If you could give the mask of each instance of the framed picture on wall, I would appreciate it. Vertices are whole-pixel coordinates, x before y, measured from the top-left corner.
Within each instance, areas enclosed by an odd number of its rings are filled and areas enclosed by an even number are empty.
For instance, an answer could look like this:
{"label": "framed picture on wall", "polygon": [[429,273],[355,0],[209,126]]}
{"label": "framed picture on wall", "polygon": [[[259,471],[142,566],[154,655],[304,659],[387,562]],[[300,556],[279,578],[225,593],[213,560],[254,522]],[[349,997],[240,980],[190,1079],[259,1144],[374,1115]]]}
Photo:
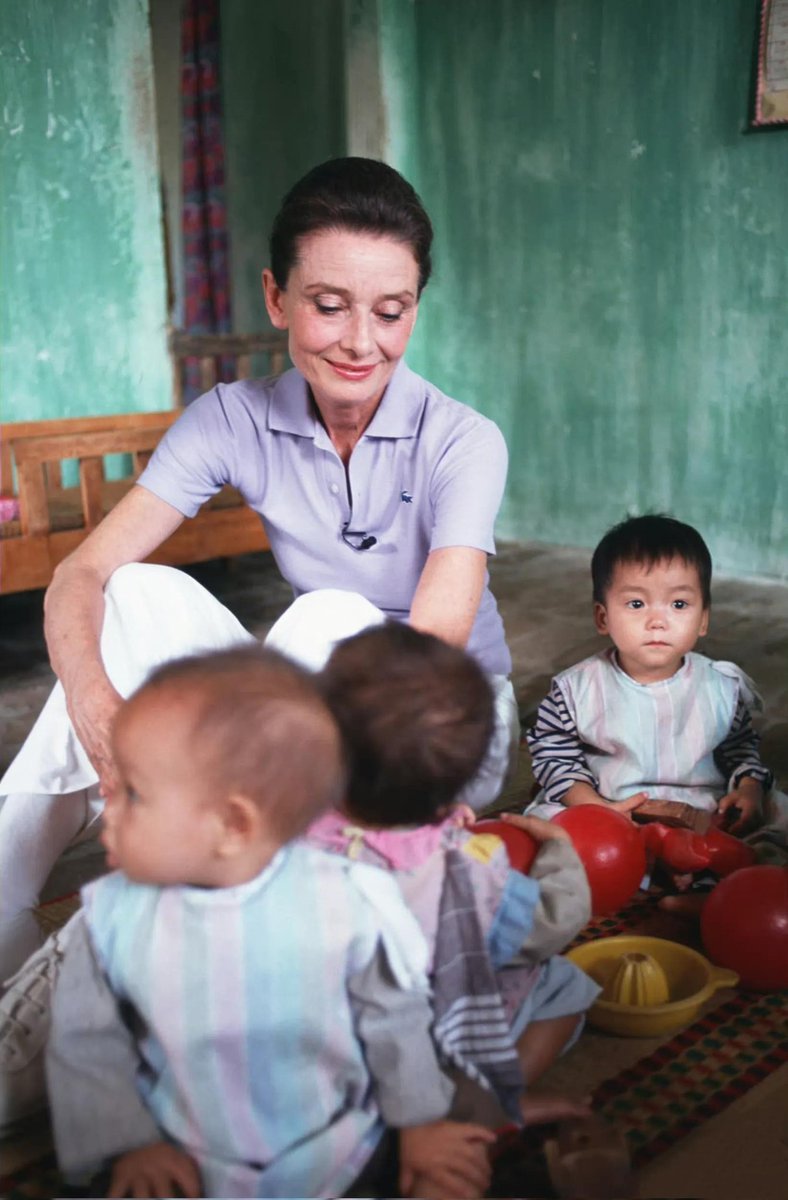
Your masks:
{"label": "framed picture on wall", "polygon": [[788,126],[788,0],[758,0],[758,37],[753,104],[750,127],[756,129]]}

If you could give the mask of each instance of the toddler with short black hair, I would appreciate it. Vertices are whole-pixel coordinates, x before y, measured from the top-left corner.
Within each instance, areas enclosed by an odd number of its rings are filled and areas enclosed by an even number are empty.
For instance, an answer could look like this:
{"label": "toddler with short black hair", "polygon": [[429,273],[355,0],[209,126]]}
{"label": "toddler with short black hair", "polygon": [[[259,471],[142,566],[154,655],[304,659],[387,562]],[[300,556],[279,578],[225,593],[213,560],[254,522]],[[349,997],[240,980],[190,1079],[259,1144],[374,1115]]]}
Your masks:
{"label": "toddler with short black hair", "polygon": [[760,760],[758,735],[752,724],[752,709],[761,705],[751,681],[736,664],[712,660],[694,651],[698,640],[706,634],[710,618],[712,561],[704,540],[694,528],[669,516],[654,514],[628,518],[604,534],[592,557],[594,619],[598,633],[609,636],[612,645],[557,675],[526,736],[540,792],[526,812],[549,818],[571,805],[608,805],[626,814],[635,811],[645,800],[678,801],[719,816],[732,833],[743,835],[765,821],[785,824],[785,798],[774,791],[772,774]]}

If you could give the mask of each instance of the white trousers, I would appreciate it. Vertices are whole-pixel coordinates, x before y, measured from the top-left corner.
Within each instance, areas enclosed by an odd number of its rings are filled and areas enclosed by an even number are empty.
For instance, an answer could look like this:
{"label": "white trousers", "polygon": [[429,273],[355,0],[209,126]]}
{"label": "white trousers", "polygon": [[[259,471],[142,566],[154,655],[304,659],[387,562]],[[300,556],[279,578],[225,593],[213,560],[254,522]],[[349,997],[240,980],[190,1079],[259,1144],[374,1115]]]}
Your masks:
{"label": "white trousers", "polygon": [[[57,683],[22,748],[0,782],[0,982],[12,974],[41,941],[32,911],[55,861],[68,846],[98,829],[97,817],[103,806],[96,787],[98,777],[71,725],[61,684]],[[101,655],[111,683],[123,697],[135,690],[156,666],[177,657],[254,641],[252,636],[222,604],[184,572],[158,565],[130,564],[117,569],[105,588],[105,614],[101,639]],[[356,593],[324,589],[300,597],[273,626],[265,642],[314,670],[321,669],[337,642],[385,619],[381,611]],[[519,734],[517,705],[511,683],[506,676],[491,676],[496,706],[496,726],[488,753],[477,776],[458,799],[478,809],[494,799],[515,764]]]}

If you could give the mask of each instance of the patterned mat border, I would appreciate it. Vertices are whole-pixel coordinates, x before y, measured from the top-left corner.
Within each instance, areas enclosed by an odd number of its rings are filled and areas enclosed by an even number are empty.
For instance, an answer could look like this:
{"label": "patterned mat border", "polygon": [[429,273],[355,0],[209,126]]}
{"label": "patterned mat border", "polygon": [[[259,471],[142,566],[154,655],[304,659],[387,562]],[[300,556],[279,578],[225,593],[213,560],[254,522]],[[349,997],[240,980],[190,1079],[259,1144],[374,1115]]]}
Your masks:
{"label": "patterned mat border", "polygon": [[[599,1085],[594,1094],[594,1105],[625,1132],[633,1154],[634,1166],[639,1167],[652,1160],[711,1117],[715,1116],[788,1061],[788,994],[740,992],[629,1068]],[[710,1080],[717,1081],[713,1091],[709,1091]]]}
{"label": "patterned mat border", "polygon": [[571,949],[596,939],[622,934],[637,926],[652,913],[654,908],[653,899],[645,894],[638,894],[632,901],[612,915],[593,918],[571,943]]}

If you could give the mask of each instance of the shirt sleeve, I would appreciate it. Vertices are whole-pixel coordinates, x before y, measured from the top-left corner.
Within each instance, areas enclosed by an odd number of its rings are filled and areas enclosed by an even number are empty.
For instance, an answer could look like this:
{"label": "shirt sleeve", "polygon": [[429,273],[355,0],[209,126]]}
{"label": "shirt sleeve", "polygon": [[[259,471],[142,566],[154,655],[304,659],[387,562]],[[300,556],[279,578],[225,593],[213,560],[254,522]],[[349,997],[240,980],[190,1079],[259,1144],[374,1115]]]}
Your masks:
{"label": "shirt sleeve", "polygon": [[85,1178],[105,1167],[117,1155],[161,1140],[162,1135],[139,1096],[136,1085],[136,1073],[139,1060],[130,1031],[123,1022],[115,998],[100,967],[84,919],[77,924],[66,947],[53,998],[51,1031],[46,1053],[46,1073],[56,1150],[60,1168],[67,1176]]}
{"label": "shirt sleeve", "polygon": [[[238,422],[243,419],[243,411],[223,386],[219,385],[211,391],[197,398],[168,430],[157,446],[146,468],[139,477],[138,484],[173,506],[187,517],[194,517],[204,503],[227,483],[238,485]],[[254,436],[250,423],[249,436]]]}
{"label": "shirt sleeve", "polygon": [[377,1100],[383,1119],[389,1127],[400,1128],[423,1124],[443,1118],[449,1110],[455,1087],[440,1069],[431,1035],[433,1016],[427,992],[403,989],[396,982],[388,962],[382,942],[378,942],[376,953],[364,968],[350,977],[348,987],[358,1033],[376,1089]]}
{"label": "shirt sleeve", "polygon": [[494,526],[503,495],[508,465],[507,447],[501,432],[493,422],[473,414],[458,432],[436,466],[430,491],[433,510],[433,523],[430,550],[459,546],[480,549],[489,554],[495,554]]}
{"label": "shirt sleeve", "polygon": [[731,728],[725,738],[715,750],[715,759],[722,772],[728,777],[728,791],[734,790],[744,777],[752,777],[761,783],[765,790],[772,786],[772,773],[761,762],[759,749],[760,737],[753,725],[750,710],[743,698],[739,696],[736,710]]}
{"label": "shirt sleeve", "polygon": [[597,789],[598,782],[588,766],[575,722],[570,712],[564,695],[555,679],[548,695],[539,706],[534,726],[525,733],[531,757],[534,776],[545,794],[543,798],[554,803],[560,803],[572,784],[582,781]]}
{"label": "shirt sleeve", "polygon": [[[591,897],[586,873],[578,856],[571,843],[563,839],[552,839],[542,845],[527,876],[511,871],[502,895],[500,908],[489,934],[488,943],[495,968],[516,965],[536,965],[564,949],[587,923],[591,915]],[[525,884],[529,884],[530,904],[525,904]]]}

